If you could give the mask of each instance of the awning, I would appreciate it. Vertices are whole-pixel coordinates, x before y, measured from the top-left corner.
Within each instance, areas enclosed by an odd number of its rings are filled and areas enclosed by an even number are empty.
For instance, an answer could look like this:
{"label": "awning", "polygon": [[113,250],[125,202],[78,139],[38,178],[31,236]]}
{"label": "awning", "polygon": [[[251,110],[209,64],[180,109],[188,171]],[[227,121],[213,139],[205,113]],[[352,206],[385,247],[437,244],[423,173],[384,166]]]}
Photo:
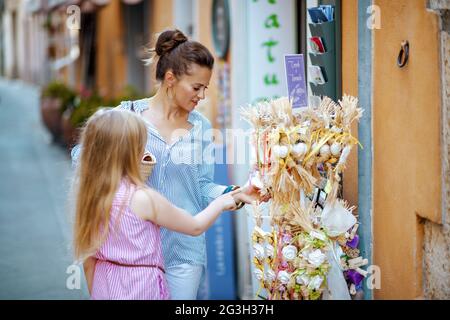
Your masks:
{"label": "awning", "polygon": [[37,12],[37,11],[41,10],[43,4],[41,0],[25,0],[25,8],[26,12],[31,13]]}
{"label": "awning", "polygon": [[96,5],[101,6],[109,4],[110,0],[89,0]]}
{"label": "awning", "polygon": [[33,13],[40,12],[48,12],[56,9],[64,5],[68,6],[71,5],[78,5],[83,1],[81,0],[24,0],[26,13],[27,12],[33,14]]}
{"label": "awning", "polygon": [[[112,0],[46,0],[44,1],[48,1],[48,5],[47,7],[51,9],[57,7],[64,5],[68,6],[69,5],[78,5],[83,6],[83,5],[87,6],[91,5],[102,6],[108,5],[111,1]],[[143,0],[121,0],[123,3],[131,5],[140,3]]]}
{"label": "awning", "polygon": [[124,2],[126,4],[132,5],[140,3],[142,0],[122,0],[122,2]]}
{"label": "awning", "polygon": [[[102,6],[108,4],[109,4],[110,0],[88,0],[90,1],[97,5]],[[123,3],[131,5],[137,4],[141,2],[143,0],[122,0]]]}
{"label": "awning", "polygon": [[47,8],[51,9],[64,4],[71,1],[63,0],[47,0]]}
{"label": "awning", "polygon": [[[47,12],[55,10],[60,8],[64,6],[67,7],[71,5],[76,5],[80,6],[82,12],[89,12],[95,10],[96,7],[101,7],[109,4],[112,0],[26,0],[27,11],[30,13],[41,12]],[[124,3],[130,5],[134,5],[143,1],[141,0],[120,0]],[[2,2],[5,0],[0,0]],[[12,2],[15,3],[16,1]]]}
{"label": "awning", "polygon": [[15,0],[5,0],[5,10],[8,11],[12,11],[17,10],[20,4],[21,3]]}

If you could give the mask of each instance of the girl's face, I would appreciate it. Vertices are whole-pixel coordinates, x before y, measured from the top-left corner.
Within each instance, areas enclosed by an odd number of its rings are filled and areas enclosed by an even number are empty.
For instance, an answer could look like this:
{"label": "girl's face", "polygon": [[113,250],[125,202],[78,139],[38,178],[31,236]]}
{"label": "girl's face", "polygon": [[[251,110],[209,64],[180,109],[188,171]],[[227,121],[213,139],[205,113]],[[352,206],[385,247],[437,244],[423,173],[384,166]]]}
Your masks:
{"label": "girl's face", "polygon": [[197,105],[199,101],[205,98],[206,90],[208,87],[212,72],[209,68],[200,66],[196,64],[192,64],[190,68],[190,75],[187,74],[180,77],[174,82],[171,90],[174,97],[175,102],[177,106],[189,112],[193,111]]}

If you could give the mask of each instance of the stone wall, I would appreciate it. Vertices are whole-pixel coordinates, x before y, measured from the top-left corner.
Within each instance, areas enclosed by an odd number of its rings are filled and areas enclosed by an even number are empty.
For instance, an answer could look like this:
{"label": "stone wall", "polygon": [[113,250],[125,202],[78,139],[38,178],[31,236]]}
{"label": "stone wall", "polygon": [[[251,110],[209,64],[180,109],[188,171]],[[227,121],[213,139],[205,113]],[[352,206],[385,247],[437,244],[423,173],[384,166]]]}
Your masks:
{"label": "stone wall", "polygon": [[450,0],[430,0],[428,4],[429,9],[434,10],[441,18],[441,39],[442,81],[442,123],[441,121],[442,138],[442,225],[426,220],[424,230],[424,263],[423,267],[424,273],[424,297],[428,299],[450,299],[450,193],[450,167],[449,163],[450,157]]}

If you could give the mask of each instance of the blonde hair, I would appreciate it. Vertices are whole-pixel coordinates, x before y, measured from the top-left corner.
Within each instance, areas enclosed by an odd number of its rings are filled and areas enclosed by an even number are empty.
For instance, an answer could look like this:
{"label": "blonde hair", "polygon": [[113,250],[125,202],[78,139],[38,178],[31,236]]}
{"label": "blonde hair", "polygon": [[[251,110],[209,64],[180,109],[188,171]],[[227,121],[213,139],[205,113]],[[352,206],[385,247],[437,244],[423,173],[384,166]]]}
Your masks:
{"label": "blonde hair", "polygon": [[76,194],[74,236],[74,252],[76,259],[82,260],[94,254],[102,244],[108,235],[109,227],[110,212],[115,194],[122,179],[126,178],[129,182],[138,186],[145,186],[140,173],[140,159],[144,151],[147,138],[147,132],[145,124],[139,116],[130,111],[115,109],[101,109],[90,117],[82,131],[81,140],[82,148],[74,187]]}

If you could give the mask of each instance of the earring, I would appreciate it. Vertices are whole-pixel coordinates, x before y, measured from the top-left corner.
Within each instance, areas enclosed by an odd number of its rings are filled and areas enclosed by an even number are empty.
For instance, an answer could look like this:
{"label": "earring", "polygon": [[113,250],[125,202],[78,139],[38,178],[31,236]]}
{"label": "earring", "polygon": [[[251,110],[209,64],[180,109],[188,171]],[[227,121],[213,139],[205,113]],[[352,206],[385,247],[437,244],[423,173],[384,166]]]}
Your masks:
{"label": "earring", "polygon": [[[173,93],[173,88],[174,87],[171,86],[167,87],[166,92],[166,94],[170,100],[176,99],[175,98],[176,96],[174,92]],[[170,90],[171,92],[168,91]]]}

